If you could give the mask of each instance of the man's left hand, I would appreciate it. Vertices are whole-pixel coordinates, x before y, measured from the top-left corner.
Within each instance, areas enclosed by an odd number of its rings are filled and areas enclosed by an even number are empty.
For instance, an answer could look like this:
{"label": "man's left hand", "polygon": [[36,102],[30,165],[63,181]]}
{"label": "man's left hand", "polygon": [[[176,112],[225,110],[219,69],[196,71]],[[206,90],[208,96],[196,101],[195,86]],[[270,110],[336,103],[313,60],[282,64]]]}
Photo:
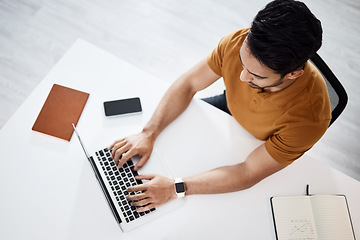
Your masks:
{"label": "man's left hand", "polygon": [[130,187],[126,191],[130,193],[133,192],[138,193],[134,195],[129,195],[127,198],[128,201],[131,201],[131,205],[137,207],[137,212],[143,212],[152,209],[169,201],[177,197],[175,190],[174,184],[174,180],[166,177],[154,174],[145,174],[137,176],[136,175],[136,179],[141,180],[150,180],[143,184],[138,185]]}

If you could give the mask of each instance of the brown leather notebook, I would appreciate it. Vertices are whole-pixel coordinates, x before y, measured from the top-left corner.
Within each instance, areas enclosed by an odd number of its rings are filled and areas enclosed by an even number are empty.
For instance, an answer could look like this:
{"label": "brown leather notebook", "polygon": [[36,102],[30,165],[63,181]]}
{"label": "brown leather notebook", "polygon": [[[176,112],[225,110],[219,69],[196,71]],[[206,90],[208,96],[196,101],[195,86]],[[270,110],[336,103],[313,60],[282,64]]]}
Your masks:
{"label": "brown leather notebook", "polygon": [[90,94],[76,90],[66,87],[60,85],[54,84],[38,116],[32,128],[32,130],[36,131],[60,138],[65,140],[70,141],[71,138],[74,131],[72,125],[73,122],[76,126],[84,107]]}

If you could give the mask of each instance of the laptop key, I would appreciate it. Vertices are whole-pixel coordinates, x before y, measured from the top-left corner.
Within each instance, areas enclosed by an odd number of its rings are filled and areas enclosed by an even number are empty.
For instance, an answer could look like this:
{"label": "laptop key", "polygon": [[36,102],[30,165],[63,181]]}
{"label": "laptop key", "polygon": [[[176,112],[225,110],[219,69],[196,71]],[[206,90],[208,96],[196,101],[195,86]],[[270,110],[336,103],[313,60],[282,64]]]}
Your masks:
{"label": "laptop key", "polygon": [[131,167],[130,169],[134,176],[138,176],[139,175],[137,171],[134,170],[134,167]]}

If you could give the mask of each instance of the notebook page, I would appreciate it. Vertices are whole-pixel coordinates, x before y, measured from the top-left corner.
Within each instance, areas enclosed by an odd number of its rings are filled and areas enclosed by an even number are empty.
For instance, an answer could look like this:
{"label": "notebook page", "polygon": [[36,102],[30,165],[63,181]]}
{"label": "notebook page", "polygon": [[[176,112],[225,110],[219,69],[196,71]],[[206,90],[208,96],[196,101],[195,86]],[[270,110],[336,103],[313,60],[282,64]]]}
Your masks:
{"label": "notebook page", "polygon": [[311,198],[316,226],[319,238],[320,239],[336,240],[340,239],[345,240],[355,240],[353,232],[346,202],[345,196],[329,195],[315,195],[311,197]]}
{"label": "notebook page", "polygon": [[272,203],[273,209],[276,228],[278,240],[317,240],[317,233],[314,222],[311,203],[309,197],[305,196],[290,196],[288,197],[272,197]]}

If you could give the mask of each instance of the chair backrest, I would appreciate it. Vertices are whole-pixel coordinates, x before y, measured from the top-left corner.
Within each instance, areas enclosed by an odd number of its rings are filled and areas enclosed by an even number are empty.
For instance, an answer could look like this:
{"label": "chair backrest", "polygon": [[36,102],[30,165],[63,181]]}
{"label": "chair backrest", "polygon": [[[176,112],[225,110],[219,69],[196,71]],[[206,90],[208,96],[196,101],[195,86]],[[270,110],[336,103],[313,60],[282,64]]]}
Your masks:
{"label": "chair backrest", "polygon": [[348,98],[347,94],[344,88],[340,82],[332,72],[325,62],[324,62],[320,56],[316,53],[310,60],[317,68],[319,70],[326,82],[331,103],[332,117],[329,127],[330,127],[332,123],[336,120],[343,111],[347,103],[348,99]]}

